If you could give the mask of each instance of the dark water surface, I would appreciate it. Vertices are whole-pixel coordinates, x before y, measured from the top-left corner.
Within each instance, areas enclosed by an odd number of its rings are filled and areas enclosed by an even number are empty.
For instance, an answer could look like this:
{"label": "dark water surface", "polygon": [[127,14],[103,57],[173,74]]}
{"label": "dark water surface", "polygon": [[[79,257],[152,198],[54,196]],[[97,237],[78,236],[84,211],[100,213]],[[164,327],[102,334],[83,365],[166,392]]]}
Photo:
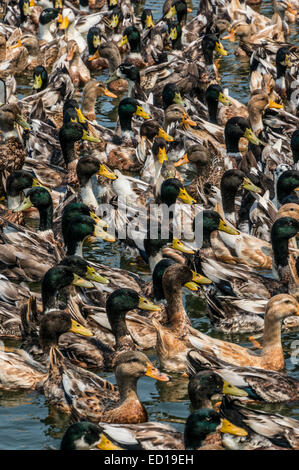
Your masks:
{"label": "dark water surface", "polygon": [[[61,438],[68,425],[68,417],[48,407],[43,396],[36,393],[6,393],[0,392],[0,450],[7,449],[45,449],[50,447],[59,448]],[[157,382],[149,378],[140,378],[138,389],[140,398],[147,410],[151,421],[159,421],[170,422],[182,432],[184,426],[184,422],[190,412],[186,379],[174,377],[170,383]],[[236,45],[224,40],[225,47],[229,50],[229,55],[221,59],[221,66],[222,86],[228,88],[231,96],[246,104],[249,96],[248,71],[248,64],[240,63],[233,53]],[[185,288],[184,293],[185,308],[192,320],[193,326],[210,335],[239,343],[245,346],[249,346],[247,338],[236,335],[226,336],[217,333],[211,328],[210,323],[205,314],[205,301],[198,295],[191,294]],[[93,252],[90,246],[85,247],[85,257],[112,266],[116,266],[139,273],[147,279],[149,275],[140,270],[131,262],[135,260],[126,259],[121,253],[118,243],[108,244],[100,242],[93,246]],[[121,97],[116,100],[100,98],[97,105],[98,121],[105,126],[113,128],[116,120],[116,106]],[[292,364],[289,358],[291,351],[291,342],[297,338],[297,333],[282,336],[286,360],[286,369],[295,377],[299,379],[299,366]],[[280,412],[287,416],[299,418],[299,411],[298,407],[286,404],[275,406],[266,405],[263,410]],[[147,0],[145,4],[152,9],[155,19],[160,17],[164,0]],[[18,98],[30,94],[31,90],[28,79],[18,79]],[[271,16],[272,12],[271,1],[262,2],[261,12],[267,16]],[[298,25],[290,25],[291,33],[290,42],[298,43]],[[102,374],[115,383],[112,373]],[[98,76],[99,79],[107,79],[107,73]],[[195,0],[193,3],[195,12],[199,1]],[[154,353],[149,355],[152,360],[156,359]]]}

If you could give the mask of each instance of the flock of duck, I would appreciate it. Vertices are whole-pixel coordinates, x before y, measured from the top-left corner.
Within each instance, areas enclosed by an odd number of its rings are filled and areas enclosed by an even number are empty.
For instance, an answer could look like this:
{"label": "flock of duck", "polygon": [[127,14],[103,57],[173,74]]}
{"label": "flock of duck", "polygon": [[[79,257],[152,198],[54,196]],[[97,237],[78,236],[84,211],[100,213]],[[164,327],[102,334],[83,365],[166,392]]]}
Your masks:
{"label": "flock of duck", "polygon": [[[130,0],[2,0],[2,20],[0,24],[0,138],[0,339],[20,339],[20,347],[3,347],[0,352],[0,391],[37,391],[45,395],[47,404],[69,415],[70,424],[61,441],[61,449],[156,449],[299,449],[299,425],[296,419],[254,408],[258,405],[299,401],[299,382],[284,370],[285,360],[280,331],[292,334],[299,325],[299,262],[296,238],[299,231],[299,125],[299,47],[289,42],[289,25],[298,19],[299,8],[297,0],[273,0],[273,16],[269,19],[238,0],[202,0],[192,8],[183,0],[165,0],[159,20],[154,21],[152,11],[139,4],[138,16]],[[170,381],[178,375],[186,378],[192,411],[182,434],[168,424],[148,421],[147,411],[138,398],[137,385],[139,377],[148,376],[160,381]],[[221,40],[238,41],[235,60],[249,62],[247,107],[221,87],[221,63],[228,54]],[[206,299],[207,315],[215,332],[248,334],[253,346],[246,347],[212,337],[193,327],[183,303],[183,287]],[[152,273],[149,283],[136,273],[95,262],[93,257],[84,258],[84,244],[92,251],[100,240],[107,245],[117,240],[120,253],[125,252],[141,270]],[[119,98],[116,131],[97,123],[97,100]],[[15,89],[20,77],[31,77],[32,92],[19,100]],[[162,369],[161,373],[144,352],[154,348]],[[101,371],[114,371],[117,386],[102,378]],[[109,78],[105,83],[91,77],[108,68]],[[132,224],[140,211],[146,220],[141,229]],[[158,228],[154,237],[150,226]],[[126,227],[126,237],[119,236]]]}

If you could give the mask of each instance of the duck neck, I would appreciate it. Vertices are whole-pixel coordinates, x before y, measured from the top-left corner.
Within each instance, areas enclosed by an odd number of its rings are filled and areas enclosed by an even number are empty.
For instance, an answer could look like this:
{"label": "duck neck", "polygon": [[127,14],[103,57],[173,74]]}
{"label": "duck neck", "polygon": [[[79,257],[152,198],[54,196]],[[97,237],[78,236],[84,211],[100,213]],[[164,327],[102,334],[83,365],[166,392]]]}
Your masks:
{"label": "duck neck", "polygon": [[286,66],[281,64],[278,61],[276,65],[277,75],[276,80],[277,80],[281,79],[285,77],[285,75],[287,68]]}
{"label": "duck neck", "polygon": [[284,268],[288,265],[288,254],[289,256],[288,239],[283,238],[283,239],[276,238],[275,235],[272,240],[272,247],[273,253],[274,263],[277,269]]}
{"label": "duck neck", "polygon": [[209,48],[207,49],[203,49],[203,53],[206,65],[208,66],[212,66],[213,64],[213,50]]}
{"label": "duck neck", "polygon": [[79,256],[83,258],[83,241],[80,241],[71,239],[69,240],[68,240],[66,244],[67,250],[66,256],[70,256],[74,255]]}
{"label": "duck neck", "polygon": [[170,326],[173,329],[178,330],[181,335],[185,334],[185,328],[187,316],[184,307],[182,297],[182,287],[179,285],[169,285],[168,282],[163,282],[163,287],[165,298],[167,301],[167,310]]}
{"label": "duck neck", "polygon": [[202,247],[200,248],[204,249],[211,248],[211,231],[207,229],[203,226],[203,232]]}
{"label": "duck neck", "polygon": [[213,99],[208,99],[207,102],[208,109],[209,115],[209,119],[211,123],[218,124],[217,118],[218,106],[218,101],[217,101]]}
{"label": "duck neck", "polygon": [[255,111],[249,116],[251,127],[256,136],[257,135],[258,135],[263,131],[264,127],[261,113],[257,111]]}
{"label": "duck neck", "polygon": [[43,25],[40,23],[39,24],[39,36],[40,40],[43,40],[47,42],[50,42],[54,40],[54,38],[50,30],[50,28],[51,24],[47,24]]}
{"label": "duck neck", "polygon": [[274,360],[274,354],[277,360],[280,355],[280,359],[284,362],[284,358],[283,353],[281,341],[281,325],[280,320],[275,318],[268,312],[267,312],[265,316],[264,324],[263,345],[262,356],[271,358],[269,360]]}
{"label": "duck neck", "polygon": [[226,148],[226,152],[229,154],[239,154],[239,143],[240,137],[234,134],[227,132],[225,132],[225,138]]}
{"label": "duck neck", "polygon": [[225,217],[230,223],[236,224],[235,203],[235,199],[238,189],[238,187],[232,186],[221,186],[221,193],[222,205]]}
{"label": "duck neck", "polygon": [[157,263],[161,261],[163,258],[162,251],[159,251],[159,252],[153,255],[150,255],[148,258],[149,261],[148,261],[151,272],[153,273],[155,267]]}
{"label": "duck neck", "polygon": [[42,231],[51,230],[53,226],[53,208],[52,204],[45,208],[44,209],[39,211],[40,213],[40,222],[39,229],[37,230]]}
{"label": "duck neck", "polygon": [[132,97],[133,95],[133,91],[135,87],[135,82],[132,80],[128,79],[128,97]]}
{"label": "duck neck", "polygon": [[92,186],[92,182],[91,178],[90,178],[85,185],[81,185],[80,189],[80,193],[82,200],[82,202],[88,206],[88,207],[92,207],[95,211],[98,207],[98,205]]}
{"label": "duck neck", "polygon": [[137,385],[138,377],[133,377],[135,376],[129,377],[122,377],[116,372],[116,380],[120,395],[120,403],[124,403],[122,402],[129,400],[139,401],[138,395],[137,392]]}
{"label": "duck neck", "polygon": [[130,40],[129,45],[130,43],[130,55],[133,54],[140,54],[141,50],[140,38],[137,38],[133,40]]}
{"label": "duck neck", "polygon": [[70,140],[62,142],[61,146],[64,159],[66,166],[67,168],[69,164],[77,158],[76,155],[74,141]]}
{"label": "duck neck", "polygon": [[56,308],[56,301],[57,289],[51,289],[47,286],[42,285],[42,296],[43,312],[44,314],[49,312],[52,309]]}
{"label": "duck neck", "polygon": [[132,131],[132,115],[126,115],[120,114],[119,117],[122,134],[124,136],[126,136],[131,135]]}
{"label": "duck neck", "polygon": [[114,348],[118,351],[127,350],[135,350],[135,346],[130,334],[127,328],[125,319],[127,312],[118,312],[118,314],[107,310],[107,316],[111,326],[112,332],[115,337],[116,344]]}
{"label": "duck neck", "polygon": [[21,198],[20,195],[16,195],[18,196],[8,196],[7,199],[8,209],[11,210],[12,210],[19,206],[21,202]]}

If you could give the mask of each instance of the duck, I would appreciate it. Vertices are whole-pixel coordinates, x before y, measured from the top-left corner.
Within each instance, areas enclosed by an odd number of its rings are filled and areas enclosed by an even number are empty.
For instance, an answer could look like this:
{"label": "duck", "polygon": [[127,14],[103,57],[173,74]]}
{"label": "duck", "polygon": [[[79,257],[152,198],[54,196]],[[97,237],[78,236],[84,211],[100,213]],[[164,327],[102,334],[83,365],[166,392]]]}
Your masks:
{"label": "duck", "polygon": [[88,69],[83,62],[79,50],[79,46],[75,40],[69,40],[67,43],[67,55],[66,59],[69,64],[69,73],[72,81],[75,87],[78,87],[86,84],[90,79],[90,73]]}
{"label": "duck", "polygon": [[192,350],[188,352],[188,370],[191,377],[195,374],[210,371],[220,375],[224,381],[225,379],[231,384],[246,392],[249,399],[257,400],[262,402],[273,403],[278,403],[298,401],[299,385],[298,380],[285,373],[271,370],[262,369],[255,367],[234,365],[204,351]]}
{"label": "duck", "polygon": [[226,443],[232,449],[268,448],[269,449],[298,449],[298,423],[296,419],[284,416],[280,414],[269,413],[261,410],[256,410],[240,404],[238,400],[229,399],[228,397],[224,397],[221,406],[221,415],[235,423],[242,426],[242,422],[248,433],[245,439],[226,439]]}
{"label": "duck", "polygon": [[90,79],[85,85],[83,90],[82,99],[82,111],[84,116],[90,121],[96,121],[95,106],[96,101],[98,97],[104,95],[114,99],[118,96],[108,90],[103,82],[98,81],[94,79]]}
{"label": "duck", "polygon": [[41,13],[39,17],[39,39],[42,41],[50,42],[55,40],[54,32],[56,28],[58,17],[59,19],[59,9],[50,7],[48,8],[44,8]]}
{"label": "duck", "polygon": [[171,426],[167,424],[151,422],[140,424],[132,424],[121,426],[121,435],[114,424],[99,423],[98,425],[101,432],[101,439],[98,448],[105,450],[120,448],[124,450],[131,450],[135,449],[142,450],[224,450],[219,432],[232,434],[236,436],[244,436],[248,434],[243,429],[236,426],[232,426],[229,421],[223,421],[217,411],[209,408],[202,408],[191,413],[186,420],[184,434],[180,433]]}
{"label": "duck", "polygon": [[[0,386],[2,390],[12,391],[25,390],[35,390],[42,391],[48,376],[48,368],[36,361],[27,353],[21,349],[17,349],[12,352],[1,351],[1,362],[2,364]],[[63,333],[70,331],[80,334],[90,335],[91,333],[76,322],[72,321],[70,316],[63,312],[56,311],[44,316],[41,321],[39,337],[41,344],[45,351],[49,352],[48,345],[55,338]]]}
{"label": "duck", "polygon": [[[114,371],[117,383],[117,387],[102,379],[98,378],[93,383],[92,378],[97,376],[90,372],[90,378],[89,383],[83,383],[80,374],[72,374],[72,370],[69,370],[63,360],[56,355],[56,360],[55,371],[58,377],[53,375],[53,386],[51,382],[50,374],[47,381],[44,385],[44,389],[60,386],[68,398],[68,408],[71,415],[94,422],[103,421],[113,423],[141,423],[147,421],[147,413],[145,408],[139,400],[137,393],[137,382],[139,378],[145,375],[160,381],[168,381],[169,377],[154,367],[145,354],[138,351],[128,351],[120,354],[115,363]],[[90,406],[90,397],[93,396],[93,406]],[[67,411],[64,405],[60,404],[60,410],[62,406],[65,412]]]}
{"label": "duck", "polygon": [[[0,109],[0,126],[3,141],[0,148],[1,150],[1,157],[0,155],[1,166],[0,170],[2,175],[7,171],[11,172],[15,170],[20,170],[24,163],[26,157],[26,153],[22,136],[18,127],[19,126],[27,131],[31,129],[30,126],[22,115],[20,107],[15,104],[5,104]],[[2,178],[1,176],[1,191],[3,194]]]}
{"label": "duck", "polygon": [[130,49],[130,53],[126,56],[125,61],[134,64],[138,69],[142,69],[146,67],[146,64],[143,59],[141,53],[141,39],[139,30],[134,26],[128,26],[123,32],[121,41],[118,43],[118,47],[122,47],[129,43]]}

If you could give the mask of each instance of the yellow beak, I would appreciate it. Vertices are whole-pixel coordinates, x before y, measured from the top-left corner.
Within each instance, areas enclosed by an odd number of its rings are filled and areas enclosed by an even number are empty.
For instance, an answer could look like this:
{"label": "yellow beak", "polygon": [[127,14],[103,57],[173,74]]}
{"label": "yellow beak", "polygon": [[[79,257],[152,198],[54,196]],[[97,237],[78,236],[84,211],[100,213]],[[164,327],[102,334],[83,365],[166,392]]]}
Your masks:
{"label": "yellow beak", "polygon": [[70,332],[80,335],[89,337],[93,336],[93,333],[88,329],[83,326],[74,320],[72,318],[72,323],[71,327],[69,331]]}
{"label": "yellow beak", "polygon": [[138,308],[143,310],[150,311],[161,311],[161,307],[158,306],[154,304],[147,299],[143,297],[139,297],[139,301]]}
{"label": "yellow beak", "polygon": [[227,224],[224,220],[220,219],[219,225],[218,226],[218,230],[221,231],[225,232],[232,235],[239,235],[240,232],[234,228],[228,225]]}
{"label": "yellow beak", "polygon": [[173,40],[172,41],[176,40],[178,35],[177,30],[177,29],[175,26],[173,29],[172,27],[169,35],[169,39]]}
{"label": "yellow beak", "polygon": [[170,19],[174,17],[176,13],[176,7],[174,6],[172,6],[169,10],[165,16],[165,18]]}
{"label": "yellow beak", "polygon": [[230,100],[221,92],[220,92],[218,97],[218,101],[225,105],[225,106],[230,105],[232,104]]}
{"label": "yellow beak", "polygon": [[108,284],[109,282],[109,280],[105,277],[104,277],[97,273],[93,267],[89,266],[87,268],[86,279],[90,280],[91,281],[98,282],[102,284]]}
{"label": "yellow beak", "polygon": [[144,119],[150,119],[151,116],[143,110],[142,106],[138,105],[137,104],[137,108],[135,114],[138,116],[142,117]]}
{"label": "yellow beak", "polygon": [[85,279],[84,279],[80,277],[76,274],[74,274],[74,279],[72,283],[74,285],[80,287],[90,288],[93,287],[93,284]]}
{"label": "yellow beak", "polygon": [[31,127],[21,114],[20,114],[16,116],[15,122],[22,127],[27,130],[30,130],[31,128]]}
{"label": "yellow beak", "polygon": [[26,210],[32,207],[33,205],[29,197],[29,196],[25,198],[17,208],[13,209],[13,212],[21,212]]}
{"label": "yellow beak", "polygon": [[118,450],[124,450],[123,448],[119,447],[114,444],[102,433],[101,432],[100,438],[101,438],[100,442],[95,446],[101,450],[107,451]]}
{"label": "yellow beak", "polygon": [[112,243],[116,241],[115,237],[114,237],[110,234],[97,225],[96,224],[93,235],[97,238],[98,238],[104,241],[110,242]]}
{"label": "yellow beak", "polygon": [[187,114],[184,114],[183,118],[182,119],[182,124],[188,126],[196,127],[197,125],[197,123],[196,122],[191,120]]}
{"label": "yellow beak", "polygon": [[33,88],[38,90],[39,89],[42,87],[42,80],[41,75],[35,75],[34,79]]}
{"label": "yellow beak", "polygon": [[250,142],[256,145],[259,145],[261,142],[258,138],[253,132],[252,129],[247,128],[244,134],[244,137]]}
{"label": "yellow beak", "polygon": [[87,122],[87,120],[83,114],[80,108],[75,108],[78,118],[79,122],[83,124],[83,123]]}
{"label": "yellow beak", "polygon": [[262,189],[258,187],[251,182],[249,178],[244,178],[243,183],[243,188],[247,190],[251,191],[255,193],[261,193],[262,191]]}
{"label": "yellow beak", "polygon": [[119,41],[117,45],[119,46],[117,47],[122,47],[128,43],[128,39],[126,35],[125,36],[124,35],[120,41]]}
{"label": "yellow beak", "polygon": [[239,436],[247,436],[248,432],[243,429],[236,426],[226,419],[221,419],[221,426],[218,430],[223,433],[227,433]]}
{"label": "yellow beak", "polygon": [[107,178],[107,179],[116,180],[117,178],[117,177],[105,164],[101,164],[100,167],[100,168],[97,173],[97,175],[103,176]]}
{"label": "yellow beak", "polygon": [[87,133],[88,132],[84,129],[83,131],[82,140],[86,140],[87,141],[99,143],[100,141],[99,139],[94,137]]}
{"label": "yellow beak", "polygon": [[229,53],[224,49],[224,48],[221,42],[219,41],[217,41],[215,47],[215,51],[219,53],[220,55],[225,56]]}
{"label": "yellow beak", "polygon": [[224,379],[223,384],[223,386],[222,393],[234,396],[244,397],[248,396],[248,393],[244,390],[242,390],[232,385],[226,381]]}
{"label": "yellow beak", "polygon": [[146,27],[149,28],[154,26],[153,17],[150,15],[149,14],[146,18],[145,24],[146,22]]}
{"label": "yellow beak", "polygon": [[179,193],[178,198],[185,203],[190,205],[195,204],[196,204],[197,201],[188,194],[185,188],[180,188],[180,189]]}
{"label": "yellow beak", "polygon": [[158,138],[159,137],[164,138],[164,140],[168,142],[172,142],[174,141],[173,137],[172,137],[165,132],[162,128],[159,128]]}
{"label": "yellow beak", "polygon": [[119,22],[119,20],[118,15],[114,15],[113,14],[112,19],[109,26],[114,29],[115,28],[118,26]]}
{"label": "yellow beak", "polygon": [[195,251],[185,246],[181,241],[176,238],[173,238],[173,240],[171,244],[170,243],[170,247],[183,253],[188,254],[195,254]]}

